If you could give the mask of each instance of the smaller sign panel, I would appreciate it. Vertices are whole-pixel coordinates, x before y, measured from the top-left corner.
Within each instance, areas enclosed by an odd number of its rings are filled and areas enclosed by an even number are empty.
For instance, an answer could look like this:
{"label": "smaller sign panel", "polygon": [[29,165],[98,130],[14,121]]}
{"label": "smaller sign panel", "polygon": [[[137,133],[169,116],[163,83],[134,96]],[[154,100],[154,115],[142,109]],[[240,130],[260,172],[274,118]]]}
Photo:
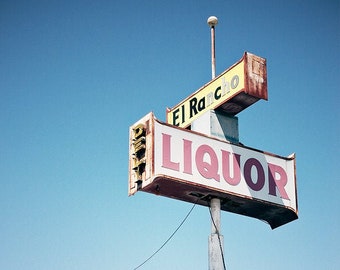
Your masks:
{"label": "smaller sign panel", "polygon": [[217,197],[221,199],[221,209],[227,211],[236,213],[260,219],[268,222],[273,229],[297,218],[297,207],[295,165],[295,155],[283,157],[258,150],[209,137],[192,131],[179,128],[160,122],[150,113],[130,128],[129,195],[133,195],[139,190],[176,199],[207,206],[212,197]]}
{"label": "smaller sign panel", "polygon": [[199,89],[190,96],[171,109],[168,108],[166,113],[167,117],[167,123],[184,128],[188,127],[192,122],[208,110],[217,109],[231,115],[235,115],[260,99],[268,100],[267,87],[267,81],[266,60],[251,53],[245,52],[241,60],[236,63],[214,79]]}
{"label": "smaller sign panel", "polygon": [[130,127],[129,134],[129,195],[133,194],[143,186],[147,182],[145,181],[153,177],[154,143],[154,137],[153,133],[155,121],[152,112],[144,117],[134,125]]}

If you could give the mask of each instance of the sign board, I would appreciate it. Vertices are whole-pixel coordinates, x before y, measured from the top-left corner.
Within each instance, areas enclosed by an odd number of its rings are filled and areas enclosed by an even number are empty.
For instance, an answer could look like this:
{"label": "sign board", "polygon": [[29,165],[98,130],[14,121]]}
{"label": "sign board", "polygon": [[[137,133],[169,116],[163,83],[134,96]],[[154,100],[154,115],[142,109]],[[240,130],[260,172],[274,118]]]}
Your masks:
{"label": "sign board", "polygon": [[138,190],[189,202],[196,202],[201,205],[207,206],[211,198],[216,197],[221,198],[221,209],[227,211],[252,217],[268,222],[273,229],[297,218],[297,204],[295,166],[295,155],[284,157],[210,137],[188,130],[176,127],[159,121],[150,113],[130,127],[130,144],[129,151],[130,157],[128,194],[133,196]]}
{"label": "sign board", "polygon": [[217,109],[231,115],[235,115],[260,99],[268,100],[267,87],[267,81],[266,60],[251,53],[245,52],[241,60],[236,63],[214,79],[202,87],[190,96],[171,109],[167,108],[167,123],[184,128],[188,127],[192,122],[208,110]]}

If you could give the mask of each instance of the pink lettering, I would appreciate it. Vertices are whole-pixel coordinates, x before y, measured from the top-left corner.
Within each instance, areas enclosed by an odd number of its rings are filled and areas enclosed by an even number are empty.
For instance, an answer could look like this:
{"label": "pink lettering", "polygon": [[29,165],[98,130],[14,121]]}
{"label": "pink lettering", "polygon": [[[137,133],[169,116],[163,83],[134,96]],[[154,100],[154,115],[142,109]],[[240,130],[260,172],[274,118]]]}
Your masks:
{"label": "pink lettering", "polygon": [[[268,194],[275,196],[279,196],[283,199],[290,200],[285,188],[288,181],[287,173],[284,168],[278,165],[269,163],[262,162],[256,158],[248,158],[232,152],[220,148],[217,153],[212,147],[206,144],[196,144],[191,140],[187,139],[183,139],[179,141],[172,141],[172,136],[168,134],[162,133],[162,167],[175,171],[183,173],[185,179],[185,174],[200,177],[199,174],[206,179],[212,179],[219,182],[222,175],[225,184],[233,186],[238,186],[241,181],[245,181],[246,185],[253,191],[262,191],[267,181],[268,189]],[[268,170],[268,178],[266,174],[264,170]],[[173,149],[177,149],[175,153],[172,152]],[[215,154],[220,153],[220,155]]]}
{"label": "pink lettering", "polygon": [[[206,145],[202,145],[200,146],[199,146],[196,152],[195,161],[196,159],[196,165],[199,172],[202,176],[208,179],[215,179],[216,181],[220,181],[220,177],[218,173],[218,159],[216,154],[212,148],[210,146]],[[204,157],[206,153],[208,155],[210,159],[210,163],[204,161]]]}
{"label": "pink lettering", "polygon": [[[251,158],[247,160],[244,166],[244,177],[247,184],[252,190],[257,191],[261,190],[263,188],[265,181],[265,177],[263,168],[261,164],[258,160],[254,158]],[[255,182],[253,182],[252,177],[252,173],[251,173],[253,165],[256,168],[257,172],[257,181]]]}
{"label": "pink lettering", "polygon": [[[287,175],[284,169],[280,166],[268,163],[269,184],[269,194],[275,196],[276,196],[276,186],[281,196],[281,198],[290,200],[284,188],[287,183]],[[280,177],[277,179],[276,175]]]}
{"label": "pink lettering", "polygon": [[223,150],[222,151],[222,170],[223,176],[226,182],[234,186],[239,184],[241,179],[240,168],[240,155],[232,153],[233,172],[233,176],[231,176],[230,163],[230,152]]}
{"label": "pink lettering", "polygon": [[192,174],[192,141],[187,140],[183,139],[184,153],[184,165],[183,172],[188,174]]}
{"label": "pink lettering", "polygon": [[162,167],[164,167],[172,170],[179,171],[179,162],[175,162],[171,161],[171,149],[170,145],[171,141],[171,135],[166,134],[162,133],[163,137],[162,141],[163,143],[163,148],[162,163]]}

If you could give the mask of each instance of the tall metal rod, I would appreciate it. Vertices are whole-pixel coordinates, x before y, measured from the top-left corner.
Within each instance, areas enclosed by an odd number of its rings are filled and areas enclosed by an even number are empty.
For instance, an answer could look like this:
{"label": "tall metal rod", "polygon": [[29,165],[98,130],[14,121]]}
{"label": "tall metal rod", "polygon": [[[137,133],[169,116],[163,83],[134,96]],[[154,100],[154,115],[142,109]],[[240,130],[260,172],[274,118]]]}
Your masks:
{"label": "tall metal rod", "polygon": [[[219,198],[212,198],[210,202],[210,210],[209,208],[211,219],[211,234],[209,238],[209,270],[224,270],[223,243],[223,237],[220,233],[220,228],[221,218],[220,220],[221,212],[221,202]],[[207,22],[211,29],[211,57],[212,79],[216,78],[216,69],[215,46],[215,26],[217,25],[218,21],[217,17],[213,16],[210,16],[207,21]]]}
{"label": "tall metal rod", "polygon": [[215,25],[212,25],[211,28],[211,56],[212,78],[213,80],[216,76],[216,66],[215,49]]}

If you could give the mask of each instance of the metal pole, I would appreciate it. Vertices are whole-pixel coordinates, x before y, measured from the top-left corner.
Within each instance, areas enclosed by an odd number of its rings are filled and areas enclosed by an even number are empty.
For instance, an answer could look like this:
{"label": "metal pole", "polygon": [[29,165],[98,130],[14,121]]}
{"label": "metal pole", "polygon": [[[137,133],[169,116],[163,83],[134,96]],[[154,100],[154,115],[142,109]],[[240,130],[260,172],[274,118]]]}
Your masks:
{"label": "metal pole", "polygon": [[[216,66],[215,49],[215,25],[212,25],[211,28],[211,56],[212,72],[212,78],[213,80],[216,76]],[[216,21],[217,23],[217,20]]]}
{"label": "metal pole", "polygon": [[[220,233],[220,225],[221,221],[220,217],[221,209],[221,203],[219,198],[212,198],[210,202],[210,211],[212,221],[211,222],[211,234],[209,238],[209,270],[224,270],[224,263],[222,254],[223,250],[223,237]],[[212,16],[208,18],[207,22],[211,29],[211,53],[212,75],[213,80],[216,76],[216,70],[215,47],[215,26],[217,25],[218,21],[217,17]]]}
{"label": "metal pole", "polygon": [[223,252],[223,246],[224,244],[223,237],[220,233],[220,220],[221,222],[220,215],[221,212],[220,207],[220,199],[216,198],[212,198],[210,202],[210,211],[212,221],[211,228],[211,234],[209,237],[209,270],[224,270],[224,260],[223,262],[224,257],[222,256]]}

